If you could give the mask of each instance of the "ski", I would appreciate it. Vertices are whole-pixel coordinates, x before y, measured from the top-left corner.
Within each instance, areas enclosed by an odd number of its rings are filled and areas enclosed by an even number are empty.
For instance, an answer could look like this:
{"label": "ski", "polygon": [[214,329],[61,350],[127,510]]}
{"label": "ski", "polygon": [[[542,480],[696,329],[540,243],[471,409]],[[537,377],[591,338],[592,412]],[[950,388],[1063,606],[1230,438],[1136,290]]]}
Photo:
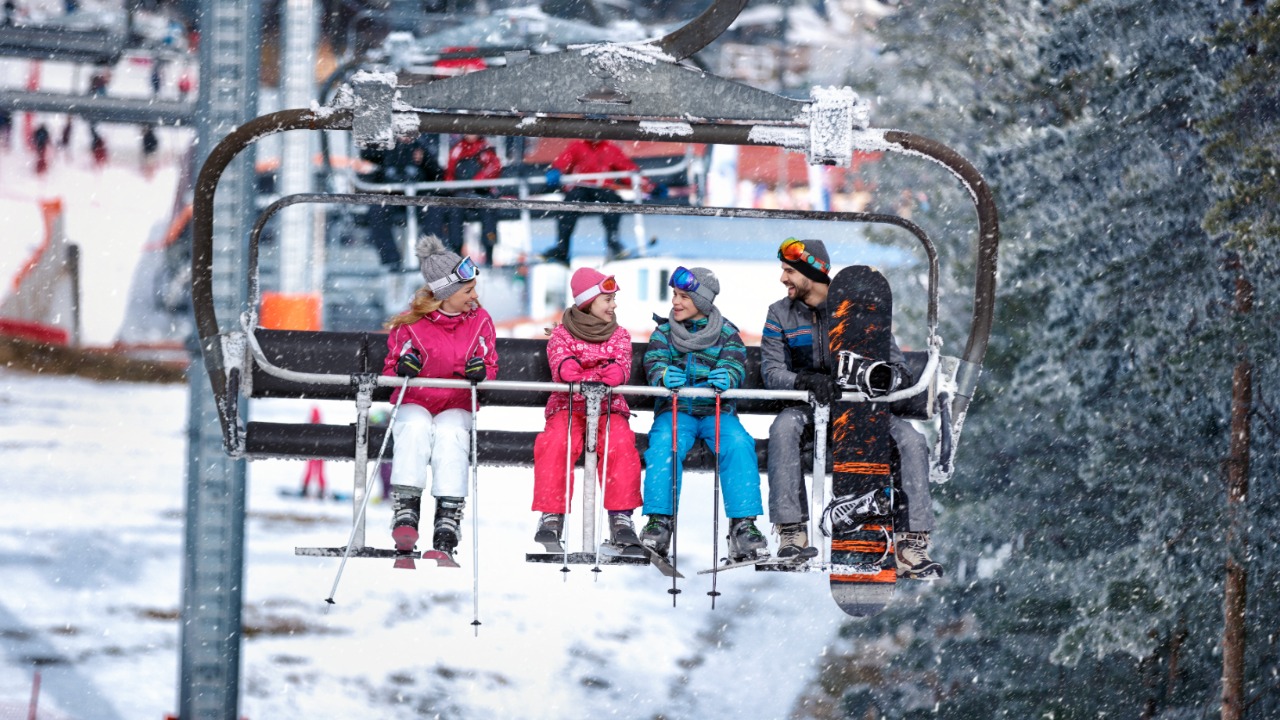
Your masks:
{"label": "ski", "polygon": [[702,575],[721,572],[742,567],[756,566],[771,559],[767,552],[754,558],[750,558],[734,561],[730,561],[726,558],[721,558],[721,564],[714,568],[697,571],[697,574]]}
{"label": "ski", "polygon": [[625,555],[606,543],[600,546],[599,553],[579,552],[572,552],[526,553],[525,558],[526,562],[533,563],[564,565],[632,565],[641,566],[649,564],[648,558],[642,554],[638,555]]}
{"label": "ski", "polygon": [[410,525],[399,525],[393,529],[392,536],[397,554],[393,567],[397,569],[416,569],[415,561],[416,556],[415,548],[419,535],[418,530]]}
{"label": "ski", "polygon": [[[354,558],[394,559],[407,561],[407,568],[412,569],[416,566],[412,563],[418,559],[435,561],[438,567],[458,568],[459,566],[450,555],[435,550],[419,553],[412,550],[405,552],[390,548],[362,547],[364,548],[352,548],[348,557]],[[295,547],[295,555],[299,556],[320,557],[343,557],[348,550],[344,547],[327,547],[313,548]]]}
{"label": "ski", "polygon": [[539,542],[538,544],[542,545],[548,554],[563,554],[566,548],[562,539],[553,541]]}
{"label": "ski", "polygon": [[611,542],[605,542],[600,545],[600,551],[602,555],[607,555],[611,557],[630,558],[636,558],[647,562],[647,557],[642,546],[637,544],[628,544],[622,545]]}
{"label": "ski", "polygon": [[651,548],[645,546],[641,546],[642,550],[648,558],[649,563],[656,567],[666,577],[684,578],[683,574],[679,573],[666,557],[659,554]]}
{"label": "ski", "polygon": [[437,567],[458,568],[460,567],[452,555],[435,549],[421,552],[421,559],[435,562]]}
{"label": "ski", "polygon": [[824,514],[823,529],[831,534],[829,577],[832,597],[845,613],[859,618],[880,613],[893,596],[897,577],[893,541],[890,415],[887,404],[866,402],[874,374],[887,368],[891,346],[892,294],[886,278],[873,268],[853,265],[839,272],[832,280],[827,299],[834,323],[828,334],[832,358],[839,358],[837,380],[854,401],[838,400],[832,404],[832,454],[833,458],[832,501]]}

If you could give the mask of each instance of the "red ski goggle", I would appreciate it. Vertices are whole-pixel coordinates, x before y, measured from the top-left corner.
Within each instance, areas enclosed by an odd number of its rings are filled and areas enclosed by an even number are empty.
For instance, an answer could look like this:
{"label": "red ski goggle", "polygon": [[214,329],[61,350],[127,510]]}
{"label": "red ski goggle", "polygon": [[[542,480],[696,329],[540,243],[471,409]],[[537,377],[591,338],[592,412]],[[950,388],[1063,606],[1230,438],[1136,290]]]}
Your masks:
{"label": "red ski goggle", "polygon": [[807,250],[803,241],[795,238],[787,238],[781,245],[778,252],[778,259],[790,262],[804,262],[814,267],[823,273],[830,273],[830,263],[822,261]]}
{"label": "red ski goggle", "polygon": [[678,266],[672,273],[669,280],[669,286],[673,288],[687,293],[694,292],[700,287],[700,282],[696,276],[689,270],[682,266]]}
{"label": "red ski goggle", "polygon": [[477,265],[470,257],[464,257],[449,274],[428,284],[428,289],[434,293],[443,288],[454,283],[461,283],[473,280],[478,276],[479,272]]}
{"label": "red ski goggle", "polygon": [[586,289],[574,297],[574,304],[580,308],[591,301],[597,296],[603,294],[612,294],[618,292],[619,286],[616,280],[613,276],[608,276],[596,285]]}

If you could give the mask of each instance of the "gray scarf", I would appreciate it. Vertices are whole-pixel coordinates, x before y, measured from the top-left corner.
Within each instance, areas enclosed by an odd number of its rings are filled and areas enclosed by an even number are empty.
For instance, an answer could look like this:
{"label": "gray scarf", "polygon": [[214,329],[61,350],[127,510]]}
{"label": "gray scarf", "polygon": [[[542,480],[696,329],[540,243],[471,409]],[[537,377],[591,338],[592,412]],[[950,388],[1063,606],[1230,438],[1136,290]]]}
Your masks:
{"label": "gray scarf", "polygon": [[669,315],[668,320],[671,328],[670,339],[671,345],[678,351],[682,353],[696,352],[710,347],[716,344],[719,340],[724,321],[719,309],[713,306],[712,311],[707,317],[707,325],[699,331],[692,332],[686,328],[684,323],[676,320]]}

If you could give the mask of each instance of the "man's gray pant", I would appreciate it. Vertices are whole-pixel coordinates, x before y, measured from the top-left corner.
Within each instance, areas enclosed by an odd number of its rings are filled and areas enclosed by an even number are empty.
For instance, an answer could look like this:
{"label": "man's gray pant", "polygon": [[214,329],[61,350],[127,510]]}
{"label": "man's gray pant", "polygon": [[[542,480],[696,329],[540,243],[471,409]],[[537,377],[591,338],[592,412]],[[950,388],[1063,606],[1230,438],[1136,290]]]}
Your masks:
{"label": "man's gray pant", "polygon": [[[812,457],[803,458],[805,439],[813,435],[813,408],[796,406],[784,409],[776,417],[769,431],[767,465],[769,485],[769,520],[775,524],[799,523],[808,520],[808,504],[804,481],[804,461],[812,465]],[[890,430],[899,452],[902,507],[895,518],[896,531],[927,532],[932,530],[933,514],[929,486],[929,451],[925,439],[909,422],[890,415]]]}

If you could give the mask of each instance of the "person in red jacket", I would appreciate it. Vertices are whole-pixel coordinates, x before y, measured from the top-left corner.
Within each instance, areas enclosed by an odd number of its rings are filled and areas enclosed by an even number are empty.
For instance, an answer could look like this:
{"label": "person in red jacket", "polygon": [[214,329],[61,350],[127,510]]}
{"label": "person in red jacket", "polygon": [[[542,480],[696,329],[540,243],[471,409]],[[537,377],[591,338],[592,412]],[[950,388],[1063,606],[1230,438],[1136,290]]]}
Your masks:
{"label": "person in red jacket", "polygon": [[[313,480],[317,482],[317,499],[325,500],[326,492],[326,479],[324,471],[324,459],[312,458],[306,461],[300,496],[304,498],[308,496],[308,491]],[[310,423],[317,424],[322,422],[321,410],[317,406],[313,406],[310,413]]]}
{"label": "person in red jacket", "polygon": [[[418,290],[409,308],[389,321],[388,350],[382,374],[409,377],[464,379],[476,382],[497,377],[497,360],[494,320],[479,306],[476,288],[477,269],[473,261],[446,250],[438,238],[428,235],[420,239],[416,250],[426,285]],[[471,393],[468,389],[407,387],[392,430],[395,452],[391,481],[394,500],[392,535],[397,551],[410,552],[416,545],[422,496],[430,474],[432,495],[436,498],[433,547],[451,555],[458,544],[470,465],[472,414]],[[402,391],[397,389],[390,399],[396,403]]]}
{"label": "person in red jacket", "polygon": [[[595,381],[614,387],[628,382],[631,368],[631,338],[628,331],[617,324],[615,316],[617,283],[613,277],[585,267],[577,270],[570,281],[575,304],[567,309],[548,340],[547,353],[553,381],[569,383]],[[564,521],[570,498],[566,498],[566,460],[574,463],[583,451],[586,426],[586,399],[580,394],[573,395],[572,434],[570,438],[570,400],[568,392],[552,393],[545,409],[546,425],[534,443],[534,493],[532,509],[542,514],[534,539],[554,552],[562,536]],[[597,466],[600,481],[604,483],[603,504],[609,515],[611,538],[615,545],[640,545],[630,515],[642,502],[640,487],[641,466],[633,432],[629,425],[630,409],[623,395],[617,394],[603,401],[597,431],[597,447],[601,459]]]}
{"label": "person in red jacket", "polygon": [[[574,140],[555,160],[546,177],[548,190],[553,191],[559,187],[561,174],[580,174],[637,170],[638,166],[615,144],[606,140]],[[596,202],[619,203],[623,200],[614,189],[625,184],[616,180],[588,180],[572,184],[565,194],[564,200],[568,202]],[[547,262],[568,264],[571,238],[580,213],[566,212],[558,217],[558,244],[542,254]],[[623,247],[619,238],[620,214],[602,214],[609,259],[622,259],[631,253]]]}
{"label": "person in red jacket", "polygon": [[[434,207],[428,210],[426,222],[428,228],[438,231],[444,236],[446,247],[453,252],[461,253],[463,245],[463,223],[467,220],[479,220],[481,224],[481,242],[484,252],[485,266],[492,266],[493,249],[497,240],[497,216],[493,210],[468,210]],[[502,163],[495,150],[483,136],[469,134],[462,136],[461,140],[451,148],[444,174],[444,181],[497,179],[501,175]],[[452,192],[441,192],[441,196],[466,197],[490,197],[494,195],[493,188],[463,188]]]}

